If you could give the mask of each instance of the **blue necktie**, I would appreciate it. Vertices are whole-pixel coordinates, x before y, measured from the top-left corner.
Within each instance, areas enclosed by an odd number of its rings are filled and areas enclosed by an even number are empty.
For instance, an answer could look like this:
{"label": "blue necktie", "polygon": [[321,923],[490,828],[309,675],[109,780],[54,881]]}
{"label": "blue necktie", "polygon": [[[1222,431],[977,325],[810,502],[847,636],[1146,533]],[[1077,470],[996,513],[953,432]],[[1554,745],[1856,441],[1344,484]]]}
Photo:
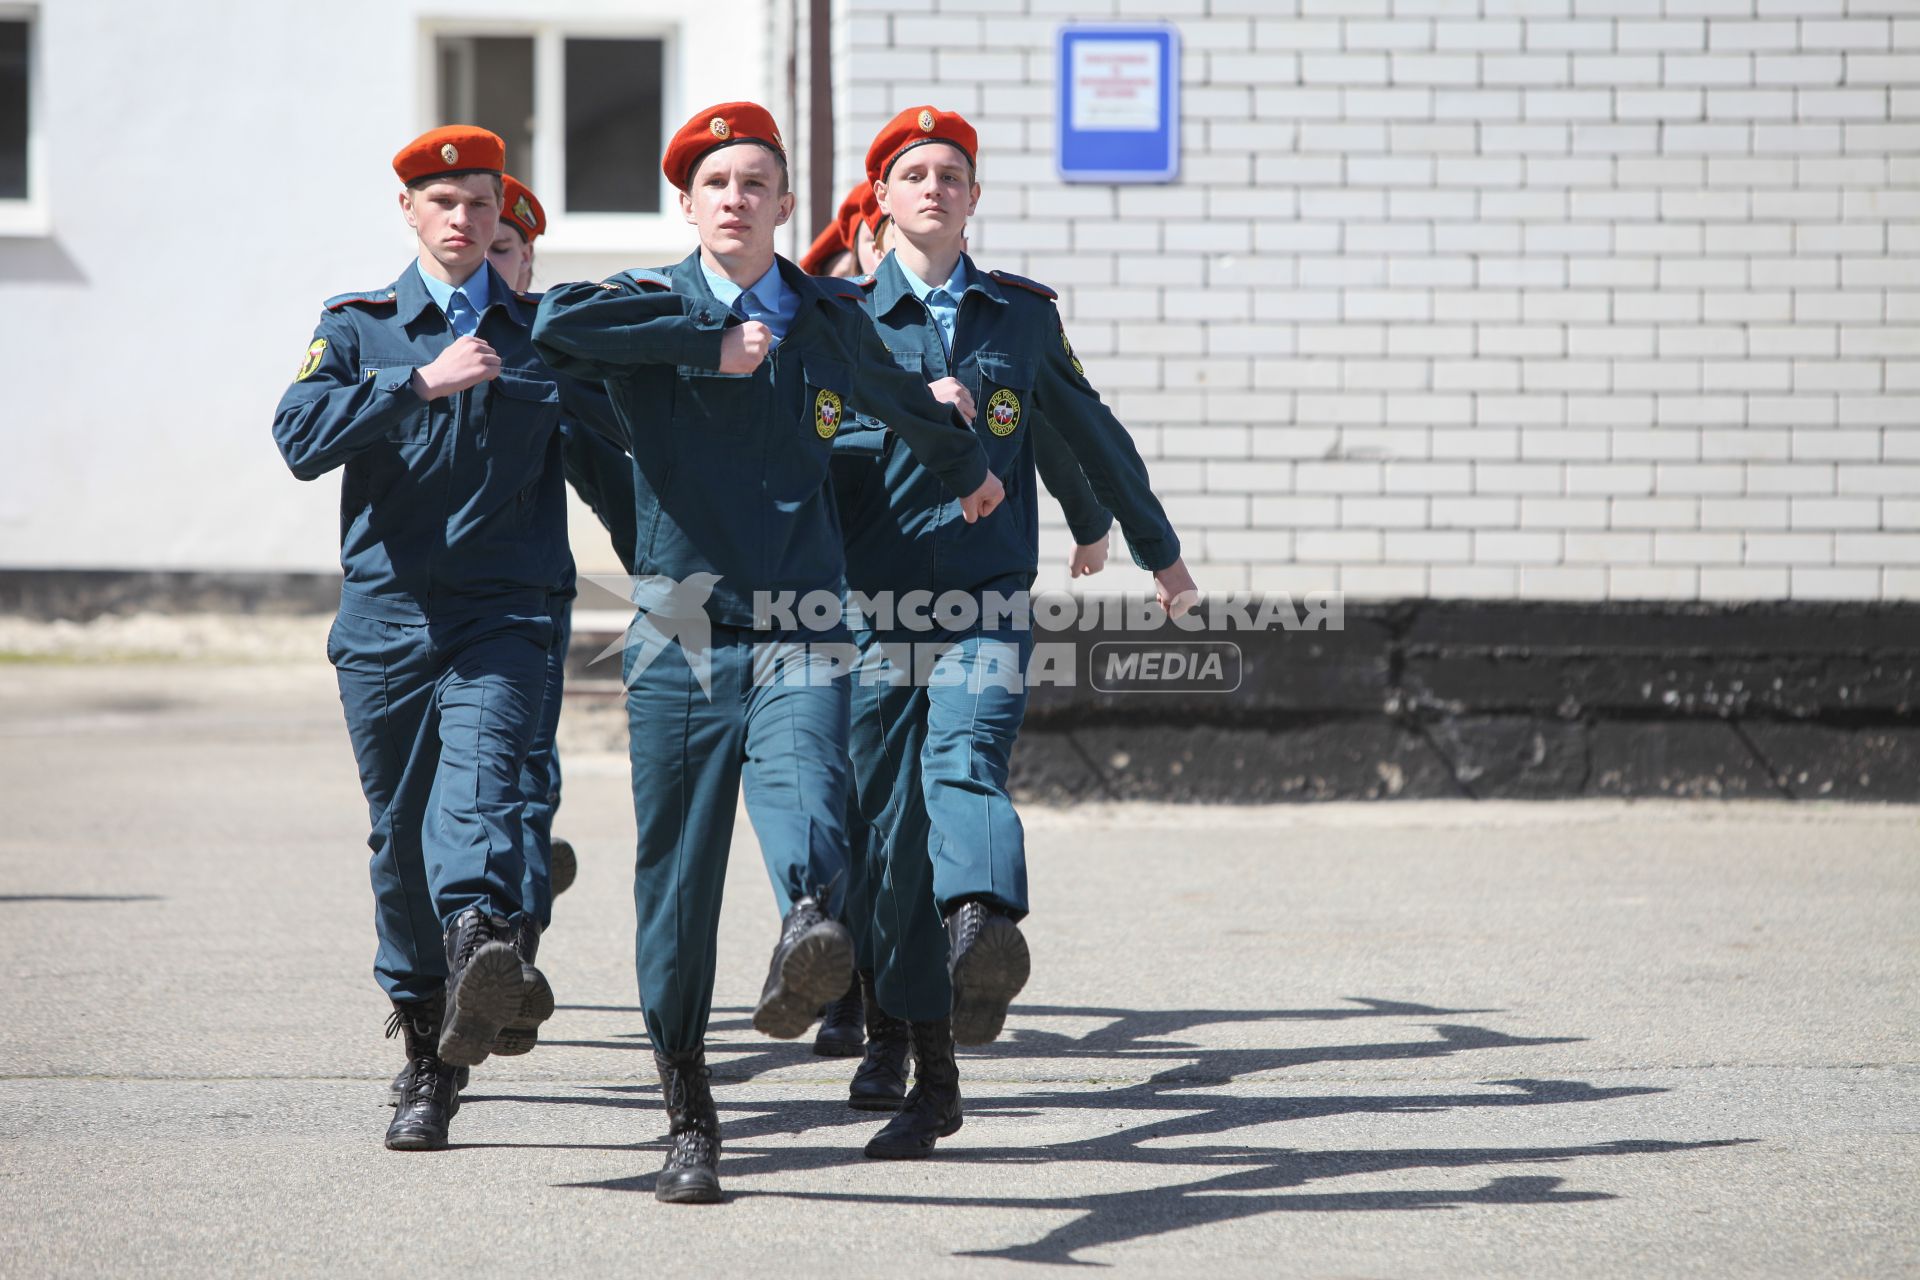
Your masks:
{"label": "blue necktie", "polygon": [[455,289],[450,298],[447,313],[450,326],[457,337],[471,335],[477,329],[478,317],[463,290]]}
{"label": "blue necktie", "polygon": [[929,293],[928,306],[943,339],[943,346],[950,358],[955,321],[957,314],[957,303],[944,288],[936,288]]}

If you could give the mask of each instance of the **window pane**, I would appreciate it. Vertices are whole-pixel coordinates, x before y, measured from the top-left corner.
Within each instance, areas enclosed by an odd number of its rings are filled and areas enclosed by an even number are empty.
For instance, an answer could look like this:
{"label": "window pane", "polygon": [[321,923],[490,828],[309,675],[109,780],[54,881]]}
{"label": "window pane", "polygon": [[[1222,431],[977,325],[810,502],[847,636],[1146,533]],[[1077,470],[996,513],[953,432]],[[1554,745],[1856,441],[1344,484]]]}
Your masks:
{"label": "window pane", "polygon": [[659,212],[661,204],[663,42],[655,39],[568,39],[565,48],[566,86],[565,97],[566,209],[575,212]]}
{"label": "window pane", "polygon": [[534,171],[534,43],[531,37],[442,37],[437,41],[436,56],[439,75],[439,124],[474,124],[499,134],[506,144],[506,170],[532,184]]}
{"label": "window pane", "polygon": [[27,199],[28,71],[28,24],[23,21],[0,22],[0,199]]}

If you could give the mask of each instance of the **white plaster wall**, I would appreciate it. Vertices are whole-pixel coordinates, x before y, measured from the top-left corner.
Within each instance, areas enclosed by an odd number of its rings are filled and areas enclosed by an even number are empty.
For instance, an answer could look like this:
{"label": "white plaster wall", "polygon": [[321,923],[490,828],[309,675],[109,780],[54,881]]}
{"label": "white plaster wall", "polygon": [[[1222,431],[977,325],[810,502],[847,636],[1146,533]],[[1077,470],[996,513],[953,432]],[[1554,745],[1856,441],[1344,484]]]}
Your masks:
{"label": "white plaster wall", "polygon": [[[412,240],[397,210],[391,153],[434,121],[423,74],[428,22],[577,21],[586,35],[672,27],[677,33],[670,121],[708,102],[770,94],[764,4],[688,5],[669,0],[569,0],[564,9],[522,1],[468,0],[451,6],[389,0],[332,0],[324,6],[235,0],[50,0],[39,7],[40,84],[51,229],[47,236],[0,236],[0,567],[315,570],[337,565],[337,476],[302,485],[282,465],[269,434],[274,405],[298,365],[326,296],[389,283],[412,257]],[[599,234],[581,251],[568,252],[569,227],[556,223],[538,273],[549,282],[682,257],[692,233],[674,218],[624,244]],[[591,567],[605,567],[604,540],[589,519],[577,541]]]}

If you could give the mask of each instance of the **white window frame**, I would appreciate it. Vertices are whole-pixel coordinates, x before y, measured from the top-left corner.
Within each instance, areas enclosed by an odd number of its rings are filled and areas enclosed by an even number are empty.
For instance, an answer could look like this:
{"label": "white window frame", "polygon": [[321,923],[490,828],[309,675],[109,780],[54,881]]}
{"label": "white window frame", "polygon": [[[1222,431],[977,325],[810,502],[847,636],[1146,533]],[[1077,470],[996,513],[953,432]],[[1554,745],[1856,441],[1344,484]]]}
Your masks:
{"label": "white window frame", "polygon": [[437,119],[439,92],[437,46],[441,38],[482,36],[531,38],[534,42],[535,167],[530,175],[508,158],[508,170],[528,183],[548,213],[549,225],[539,244],[543,253],[622,253],[638,245],[670,238],[684,226],[671,190],[663,181],[660,213],[573,213],[566,210],[565,100],[565,40],[570,39],[650,39],[662,42],[661,151],[681,115],[680,26],[675,22],[642,18],[630,20],[523,21],[479,19],[436,19],[421,24],[418,57],[419,107],[423,130],[445,122]]}
{"label": "white window frame", "polygon": [[47,186],[46,137],[47,98],[43,70],[44,19],[39,5],[0,2],[0,21],[25,21],[28,27],[27,54],[28,104],[27,171],[27,194],[25,198],[0,198],[0,237],[43,237],[50,233],[51,223]]}

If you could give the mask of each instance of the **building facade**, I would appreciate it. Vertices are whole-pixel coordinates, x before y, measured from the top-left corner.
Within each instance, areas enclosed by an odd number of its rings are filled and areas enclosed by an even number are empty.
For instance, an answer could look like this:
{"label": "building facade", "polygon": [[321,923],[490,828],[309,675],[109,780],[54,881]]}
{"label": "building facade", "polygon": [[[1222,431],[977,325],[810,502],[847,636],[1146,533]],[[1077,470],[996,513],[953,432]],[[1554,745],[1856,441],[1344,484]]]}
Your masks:
{"label": "building facade", "polygon": [[[1077,353],[1139,441],[1205,586],[1265,590],[1339,589],[1359,599],[1910,600],[1920,595],[1920,7],[1896,0],[833,0],[834,192],[856,180],[867,139],[898,108],[925,101],[965,112],[981,127],[984,195],[971,241],[977,259],[1054,285]],[[813,136],[806,0],[697,6],[662,0],[576,0],[564,21],[522,0],[348,0],[328,7],[47,0],[0,11],[0,567],[324,571],[335,560],[335,481],[291,482],[266,430],[324,296],[390,281],[410,255],[386,157],[416,130],[454,115],[494,126],[554,216],[538,274],[545,283],[679,258],[693,243],[657,178],[661,135],[700,103],[749,96],[776,106],[803,161]],[[1169,22],[1181,37],[1182,164],[1174,182],[1123,186],[1061,182],[1055,169],[1055,35],[1065,22]],[[1046,582],[1061,582],[1065,532],[1049,528]],[[591,525],[577,525],[583,562],[608,568]],[[1145,585],[1119,555],[1102,589]]]}

